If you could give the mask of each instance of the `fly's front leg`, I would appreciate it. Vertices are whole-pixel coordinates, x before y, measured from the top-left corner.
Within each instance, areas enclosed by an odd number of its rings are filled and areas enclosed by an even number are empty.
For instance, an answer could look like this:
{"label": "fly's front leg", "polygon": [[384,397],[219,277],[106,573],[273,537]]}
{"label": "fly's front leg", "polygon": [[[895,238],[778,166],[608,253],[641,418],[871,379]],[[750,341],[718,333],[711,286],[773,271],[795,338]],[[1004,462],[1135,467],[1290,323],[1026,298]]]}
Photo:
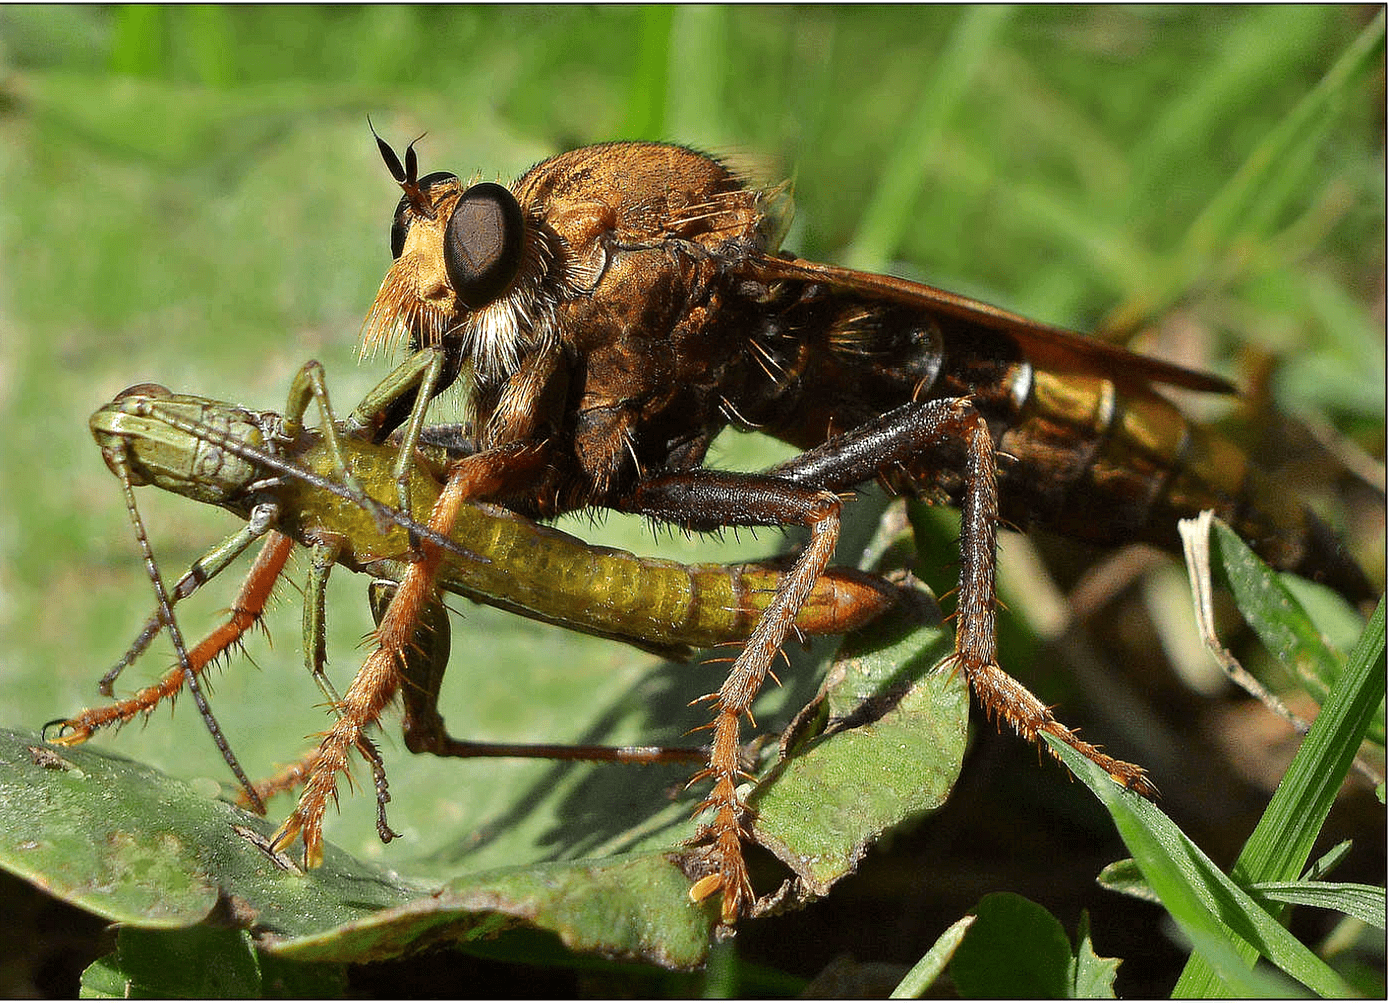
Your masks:
{"label": "fly's front leg", "polygon": [[[163,696],[175,694],[182,685],[186,685],[217,748],[247,795],[253,810],[263,814],[264,807],[227,741],[199,683],[198,672],[177,623],[169,593],[165,586],[136,503],[129,454],[130,445],[127,440],[103,444],[103,454],[108,466],[118,477],[131,523],[147,574],[155,592],[161,622],[167,631],[177,657],[177,670],[182,682],[174,683],[172,674],[166,676],[164,683],[167,693],[147,691],[149,708],[153,708]],[[91,732],[78,730],[67,736],[67,745],[84,741]],[[102,723],[120,723],[139,711],[138,707],[123,719],[118,713]],[[275,576],[266,585],[267,592]],[[57,740],[62,745],[64,735]]]}
{"label": "fly's front leg", "polygon": [[[322,818],[329,800],[336,798],[338,776],[347,770],[351,749],[362,750],[366,730],[375,723],[401,687],[404,663],[421,619],[429,605],[436,602],[434,583],[445,551],[423,538],[419,556],[409,563],[375,633],[377,648],[370,654],[337,704],[338,718],[325,734],[305,767],[307,779],[294,812],[275,834],[271,845],[278,850],[303,836],[305,868],[317,867],[322,861]],[[447,537],[454,527],[460,507],[465,501],[504,489],[545,461],[544,454],[524,444],[476,454],[455,463],[432,512],[426,528],[434,535]]]}
{"label": "fly's front leg", "polygon": [[[438,601],[427,604],[421,611],[411,642],[402,654],[403,737],[407,749],[413,753],[430,752],[447,755],[439,750],[452,741],[446,733],[443,719],[437,709],[438,692],[448,663],[451,645],[451,631],[446,607]],[[396,582],[378,578],[370,583],[368,597],[374,621],[380,627],[398,591]]]}
{"label": "fly's front leg", "polygon": [[1110,757],[1063,726],[1042,702],[997,664],[995,576],[998,505],[997,470],[994,444],[985,420],[967,399],[957,398],[907,404],[768,471],[792,482],[842,491],[898,464],[915,461],[920,465],[923,455],[953,441],[963,444],[965,489],[961,505],[961,567],[957,609],[956,660],[986,711],[1029,741],[1038,741],[1040,733],[1053,735],[1101,766],[1117,783],[1151,798],[1159,793],[1141,767]]}
{"label": "fly's front leg", "polygon": [[734,525],[806,525],[810,530],[810,541],[782,580],[719,690],[701,699],[714,705],[713,735],[707,766],[690,781],[712,780],[712,790],[695,810],[711,814],[695,838],[702,846],[692,855],[691,869],[698,877],[690,892],[697,902],[717,891],[721,893],[721,921],[729,927],[752,906],[755,898],[740,846],[751,833],[751,811],[738,792],[739,783],[752,778],[739,767],[739,719],[746,716],[779,650],[818,579],[832,557],[839,534],[841,502],[835,494],[772,477],[699,469],[657,477],[641,483],[623,508],[697,529]]}

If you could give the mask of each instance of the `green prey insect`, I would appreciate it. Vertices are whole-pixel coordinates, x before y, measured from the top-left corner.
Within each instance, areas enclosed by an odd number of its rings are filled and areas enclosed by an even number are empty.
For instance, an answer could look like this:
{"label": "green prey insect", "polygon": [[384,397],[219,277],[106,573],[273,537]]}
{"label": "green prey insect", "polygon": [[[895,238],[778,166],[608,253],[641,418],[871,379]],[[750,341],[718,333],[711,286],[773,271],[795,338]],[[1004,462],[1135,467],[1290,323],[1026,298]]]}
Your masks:
{"label": "green prey insect", "polygon": [[[196,695],[197,676],[256,622],[296,540],[312,551],[304,607],[304,657],[307,668],[335,708],[342,705],[325,672],[324,589],[334,563],[372,575],[372,600],[378,617],[422,540],[445,552],[438,584],[442,590],[584,633],[620,640],[670,658],[747,637],[776,591],[781,571],[775,564],[688,565],[595,546],[492,505],[463,503],[446,538],[423,524],[439,497],[447,467],[460,448],[422,445],[407,470],[412,516],[375,499],[395,496],[400,466],[397,446],[371,444],[334,419],[319,365],[311,361],[294,380],[286,415],[254,411],[201,397],[177,395],[150,383],[132,387],[93,415],[90,425],[109,466],[122,479],[132,520],[161,599],[159,608],[124,657],[100,682],[107,696],[117,675],[141,653],[163,626],[178,638],[172,607],[224,570],[258,538],[266,538],[225,623],[192,650],[176,640],[180,663],[156,683],[127,698],[56,723],[58,743],[77,744],[104,727],[126,723],[189,686]],[[412,751],[459,757],[516,756],[632,762],[704,761],[708,750],[687,748],[499,744],[450,738],[435,705],[449,649],[447,613],[435,595],[420,614],[415,641],[401,662],[405,744]],[[228,509],[248,522],[205,555],[165,594],[130,488],[147,483]],[[796,622],[803,634],[845,633],[877,617],[896,601],[897,591],[882,579],[848,569],[829,569]],[[302,762],[259,784],[249,783],[207,709],[204,715],[250,806],[263,811],[263,799],[303,782],[310,771]],[[379,834],[392,838],[383,813],[387,798],[384,766],[371,740],[359,735],[354,747],[371,765],[377,788]],[[319,430],[303,427],[304,411],[316,399],[324,419]]]}

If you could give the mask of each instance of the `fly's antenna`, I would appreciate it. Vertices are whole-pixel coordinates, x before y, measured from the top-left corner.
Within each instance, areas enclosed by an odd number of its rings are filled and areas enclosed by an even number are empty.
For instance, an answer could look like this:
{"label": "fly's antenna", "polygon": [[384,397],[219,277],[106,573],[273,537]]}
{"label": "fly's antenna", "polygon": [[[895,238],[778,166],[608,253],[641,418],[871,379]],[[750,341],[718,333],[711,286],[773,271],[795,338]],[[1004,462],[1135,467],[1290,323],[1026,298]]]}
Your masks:
{"label": "fly's antenna", "polygon": [[416,213],[426,218],[435,219],[435,212],[431,202],[419,186],[418,161],[414,148],[415,144],[427,134],[423,133],[409,144],[405,152],[404,166],[391,146],[377,134],[368,116],[368,125],[377,144],[381,156],[393,178],[400,186],[406,199]]}

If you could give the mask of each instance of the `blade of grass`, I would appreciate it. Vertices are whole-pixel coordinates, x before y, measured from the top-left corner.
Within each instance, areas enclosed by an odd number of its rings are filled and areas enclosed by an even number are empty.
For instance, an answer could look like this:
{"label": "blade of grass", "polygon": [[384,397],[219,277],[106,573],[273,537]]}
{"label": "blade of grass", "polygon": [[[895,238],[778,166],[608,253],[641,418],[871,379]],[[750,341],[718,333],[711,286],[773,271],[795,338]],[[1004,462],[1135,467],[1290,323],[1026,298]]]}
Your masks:
{"label": "blade of grass", "polygon": [[[1289,881],[1298,878],[1363,738],[1385,692],[1386,601],[1382,598],[1337,682],[1306,737],[1265,812],[1231,870],[1233,879],[1243,886],[1265,881]],[[1223,991],[1209,967],[1198,957],[1191,958],[1174,992],[1180,996],[1207,996]]]}
{"label": "blade of grass", "polygon": [[912,999],[922,997],[941,975],[975,918],[972,914],[959,919],[943,933],[926,953],[908,972],[890,994],[889,999]]}
{"label": "blade of grass", "polygon": [[1232,235],[1246,232],[1248,215],[1262,204],[1267,185],[1294,156],[1304,142],[1320,137],[1319,123],[1337,113],[1362,75],[1374,69],[1385,39],[1386,16],[1383,9],[1352,43],[1313,90],[1308,93],[1263,140],[1190,228],[1186,244],[1192,254],[1205,255]]}
{"label": "blade of grass", "polygon": [[[1274,654],[1301,682],[1319,704],[1325,703],[1330,690],[1343,670],[1345,658],[1329,645],[1303,607],[1283,582],[1227,525],[1215,520],[1215,536],[1223,577],[1235,598],[1243,617],[1256,632],[1267,650]],[[1383,746],[1385,741],[1384,721],[1369,721],[1368,737]]]}
{"label": "blade of grass", "polygon": [[880,269],[894,255],[915,216],[914,209],[923,181],[922,165],[937,145],[950,115],[956,110],[1004,23],[1013,13],[1008,6],[965,8],[938,63],[932,83],[925,87],[915,117],[904,129],[860,222],[844,260],[851,267],[869,270]]}
{"label": "blade of grass", "polygon": [[[1222,978],[1215,995],[1264,995],[1272,988],[1260,978],[1251,979],[1251,960],[1257,952],[1288,974],[1320,995],[1345,996],[1351,992],[1338,975],[1278,922],[1226,875],[1155,805],[1116,785],[1101,769],[1064,744],[1047,737],[1051,747],[1104,804],[1147,881],[1198,952]],[[1180,981],[1174,996],[1190,996]]]}
{"label": "blade of grass", "polygon": [[1381,930],[1386,930],[1386,889],[1365,884],[1292,881],[1288,882],[1261,882],[1251,886],[1250,890],[1259,899],[1271,902],[1315,907],[1340,912]]}
{"label": "blade of grass", "polygon": [[674,7],[649,6],[641,9],[637,53],[629,88],[626,114],[619,132],[622,139],[659,139],[664,135],[667,100],[667,68],[670,63],[670,55]]}
{"label": "blade of grass", "polygon": [[[1340,912],[1382,930],[1386,928],[1386,890],[1380,887],[1353,883],[1328,883],[1306,876],[1295,882],[1259,882],[1247,889],[1272,912],[1275,908],[1269,903],[1301,904]],[[1144,901],[1161,903],[1131,857],[1106,865],[1096,882],[1106,889]],[[1343,857],[1350,848],[1350,841],[1345,841],[1331,852]],[[1320,866],[1315,864],[1313,873],[1322,873]]]}
{"label": "blade of grass", "polygon": [[1383,9],[1341,56],[1320,82],[1267,134],[1189,228],[1181,246],[1171,258],[1168,267],[1157,273],[1147,288],[1139,291],[1112,313],[1102,326],[1111,336],[1134,331],[1172,301],[1206,285],[1202,277],[1213,270],[1212,262],[1224,248],[1249,231],[1250,220],[1267,218],[1266,198],[1282,197],[1285,186],[1278,182],[1287,163],[1301,162],[1300,148],[1323,135],[1318,124],[1336,115],[1364,74],[1373,71],[1384,46],[1387,17]]}

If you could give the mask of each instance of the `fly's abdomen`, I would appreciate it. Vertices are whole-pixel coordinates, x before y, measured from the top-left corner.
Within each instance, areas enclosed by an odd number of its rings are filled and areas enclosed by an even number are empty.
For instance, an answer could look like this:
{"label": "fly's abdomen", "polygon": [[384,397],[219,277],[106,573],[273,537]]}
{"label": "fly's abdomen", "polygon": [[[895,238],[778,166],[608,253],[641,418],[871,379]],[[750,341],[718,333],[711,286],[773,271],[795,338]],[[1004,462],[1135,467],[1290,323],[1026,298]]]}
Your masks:
{"label": "fly's abdomen", "polygon": [[1126,393],[1103,377],[1047,373],[1019,363],[1013,381],[1016,414],[1000,438],[1003,515],[1023,527],[1031,523],[1074,537],[1108,545],[1144,540],[1174,551],[1180,546],[1175,522],[1211,508],[1273,566],[1324,582],[1353,599],[1373,597],[1366,578],[1329,531],[1288,491],[1279,491],[1232,441],[1186,418],[1173,404],[1153,393]]}

